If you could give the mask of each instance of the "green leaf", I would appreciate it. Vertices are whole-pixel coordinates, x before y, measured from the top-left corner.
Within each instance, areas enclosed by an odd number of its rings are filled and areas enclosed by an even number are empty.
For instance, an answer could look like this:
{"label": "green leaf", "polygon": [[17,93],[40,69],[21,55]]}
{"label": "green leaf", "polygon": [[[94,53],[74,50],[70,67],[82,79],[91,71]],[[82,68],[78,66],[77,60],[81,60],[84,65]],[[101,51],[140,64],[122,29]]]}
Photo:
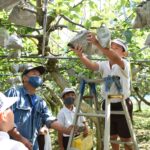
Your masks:
{"label": "green leaf", "polygon": [[96,8],[97,5],[96,4],[94,1],[89,1],[89,6],[92,8]]}
{"label": "green leaf", "polygon": [[80,12],[81,8],[80,7],[76,7],[74,8],[70,8],[70,11],[74,11],[77,12],[75,13]]}
{"label": "green leaf", "polygon": [[92,24],[91,25],[91,21],[87,20],[84,25],[88,30],[90,28]]}
{"label": "green leaf", "polygon": [[98,16],[92,16],[91,19],[91,21],[97,21],[102,20],[102,18]]}
{"label": "green leaf", "polygon": [[75,30],[76,26],[77,25],[71,24],[69,22],[68,27],[68,29],[73,30]]}
{"label": "green leaf", "polygon": [[124,35],[126,39],[127,42],[130,43],[132,38],[132,33],[128,28],[124,33]]}

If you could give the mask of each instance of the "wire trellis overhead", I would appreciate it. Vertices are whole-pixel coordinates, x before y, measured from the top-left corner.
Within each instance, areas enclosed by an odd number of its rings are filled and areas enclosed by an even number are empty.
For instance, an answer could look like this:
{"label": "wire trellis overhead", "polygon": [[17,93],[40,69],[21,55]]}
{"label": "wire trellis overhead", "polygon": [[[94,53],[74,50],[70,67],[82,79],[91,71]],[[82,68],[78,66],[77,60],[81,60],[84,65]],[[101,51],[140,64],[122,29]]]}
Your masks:
{"label": "wire trellis overhead", "polygon": [[[36,58],[41,59],[58,59],[73,60],[77,60],[80,58],[76,57],[67,57],[59,56],[55,56],[51,55],[53,56],[22,56],[19,58],[33,59],[38,59]],[[150,60],[139,60],[141,59],[136,60],[130,59],[130,61],[129,59],[130,63],[150,63]],[[89,58],[92,60],[97,60],[102,61],[107,59],[101,58]],[[5,58],[7,59],[8,56],[4,55],[2,56],[0,56],[0,58],[6,59]]]}

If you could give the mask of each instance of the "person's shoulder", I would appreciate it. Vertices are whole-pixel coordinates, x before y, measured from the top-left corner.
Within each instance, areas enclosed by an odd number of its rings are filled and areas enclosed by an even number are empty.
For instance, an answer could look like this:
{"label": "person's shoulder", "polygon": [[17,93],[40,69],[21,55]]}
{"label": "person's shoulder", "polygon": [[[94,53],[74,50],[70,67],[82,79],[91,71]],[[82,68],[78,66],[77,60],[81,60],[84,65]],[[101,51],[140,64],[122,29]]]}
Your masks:
{"label": "person's shoulder", "polygon": [[24,88],[24,87],[20,85],[18,86],[14,86],[9,88],[7,91],[19,91],[19,92],[23,90]]}
{"label": "person's shoulder", "polygon": [[43,98],[40,96],[36,94],[37,100],[39,100],[41,102],[45,102]]}
{"label": "person's shoulder", "polygon": [[59,113],[62,113],[66,112],[66,108],[64,107],[60,109]]}
{"label": "person's shoulder", "polygon": [[18,141],[13,141],[15,140],[11,141],[14,143],[14,147],[16,147],[16,150],[28,150],[24,145],[24,144]]}
{"label": "person's shoulder", "polygon": [[66,114],[68,112],[66,107],[64,105],[63,109],[62,107],[58,113],[58,116],[62,116]]}
{"label": "person's shoulder", "polygon": [[[17,143],[16,144],[15,147],[16,145],[16,150],[29,150],[24,146],[24,144],[18,141],[13,141]],[[17,148],[18,148],[19,149],[17,149]]]}
{"label": "person's shoulder", "polygon": [[13,140],[14,139],[8,139],[6,140],[6,139],[0,142],[0,146],[4,148],[6,150],[11,150],[9,149],[16,150],[28,150],[21,142]]}
{"label": "person's shoulder", "polygon": [[13,96],[18,96],[18,94],[19,94],[21,90],[21,86],[14,86],[12,87],[11,87],[4,92],[5,95],[10,97]]}
{"label": "person's shoulder", "polygon": [[130,65],[130,60],[126,59],[127,58],[122,58],[122,59],[124,63],[124,64],[129,65]]}

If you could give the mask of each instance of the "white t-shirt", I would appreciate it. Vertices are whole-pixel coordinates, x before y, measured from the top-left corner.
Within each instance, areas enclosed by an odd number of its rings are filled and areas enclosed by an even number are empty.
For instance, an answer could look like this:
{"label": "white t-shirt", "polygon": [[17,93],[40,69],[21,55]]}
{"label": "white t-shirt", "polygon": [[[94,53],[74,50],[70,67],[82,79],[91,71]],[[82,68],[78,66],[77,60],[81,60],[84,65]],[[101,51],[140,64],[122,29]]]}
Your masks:
{"label": "white t-shirt", "polygon": [[[76,109],[77,108],[73,107],[73,110],[69,110],[68,108],[64,106],[60,111],[58,114],[57,118],[60,124],[61,123],[63,126],[68,127],[73,124],[73,121]],[[84,126],[83,122],[85,122],[85,118],[83,116],[79,116],[78,118],[77,125],[80,126]],[[63,134],[63,136],[67,137],[70,135]]]}
{"label": "white t-shirt", "polygon": [[[124,99],[128,98],[130,95],[130,65],[128,61],[124,59],[122,59],[124,63],[125,67],[123,70],[119,65],[115,64],[114,64],[111,69],[110,66],[109,61],[107,61],[97,62],[99,66],[99,72],[101,72],[102,76],[102,78],[109,76],[107,75],[114,76],[118,76],[120,77],[120,81],[122,88],[122,94],[124,95]],[[112,83],[112,86],[111,86],[109,94],[118,94],[117,88],[116,87],[114,83]],[[102,86],[101,93],[103,98],[106,99],[106,97],[108,93],[106,93],[105,88],[105,84],[102,84]],[[120,102],[120,99],[115,99],[111,101],[113,103]]]}
{"label": "white t-shirt", "polygon": [[0,131],[0,149],[3,150],[28,150],[22,143],[11,139],[10,138],[8,134],[8,133]]}

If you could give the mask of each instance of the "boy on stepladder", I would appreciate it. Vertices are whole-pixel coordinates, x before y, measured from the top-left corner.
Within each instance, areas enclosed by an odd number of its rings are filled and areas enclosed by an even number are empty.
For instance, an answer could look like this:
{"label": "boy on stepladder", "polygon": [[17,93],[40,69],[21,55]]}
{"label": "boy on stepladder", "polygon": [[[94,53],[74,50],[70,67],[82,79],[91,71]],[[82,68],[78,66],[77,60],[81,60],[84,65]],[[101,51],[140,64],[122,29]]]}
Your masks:
{"label": "boy on stepladder", "polygon": [[[125,43],[121,40],[120,39],[116,39],[112,40],[111,44],[111,48],[103,48],[100,44],[96,38],[94,34],[89,32],[87,36],[87,38],[88,42],[95,45],[103,54],[103,55],[107,57],[109,59],[106,61],[102,61],[94,62],[87,58],[85,54],[83,52],[82,45],[77,45],[73,48],[72,49],[80,59],[81,61],[87,68],[92,70],[101,72],[103,78],[110,76],[116,76],[120,78],[120,82],[122,87],[122,93],[124,96],[128,109],[131,118],[132,118],[132,114],[133,106],[131,100],[129,99],[130,93],[130,66],[128,61],[123,58],[127,56],[127,47]],[[127,123],[127,122],[124,115],[111,115],[110,134],[111,141],[112,140],[117,140],[118,137],[120,137],[121,141],[125,142],[129,142],[131,141],[131,137]],[[123,110],[120,99],[114,99],[111,103],[111,110],[115,111],[119,111]],[[117,94],[118,92],[114,84],[110,87],[110,94]],[[103,99],[106,99],[107,94],[105,91],[105,87],[103,84],[101,92]],[[112,149],[115,150],[119,150],[119,144],[112,143]],[[127,144],[124,145],[125,150],[132,150],[132,146],[130,146]],[[103,109],[105,109],[105,100],[103,104]]]}

